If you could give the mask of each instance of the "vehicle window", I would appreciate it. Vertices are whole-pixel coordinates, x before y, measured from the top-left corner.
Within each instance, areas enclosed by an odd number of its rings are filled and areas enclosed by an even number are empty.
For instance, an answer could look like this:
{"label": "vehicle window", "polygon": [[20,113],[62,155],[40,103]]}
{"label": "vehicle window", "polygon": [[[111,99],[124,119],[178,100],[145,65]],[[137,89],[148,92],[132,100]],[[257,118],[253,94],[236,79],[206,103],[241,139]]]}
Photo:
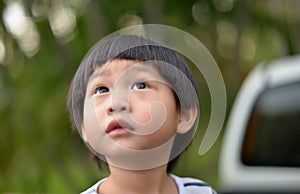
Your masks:
{"label": "vehicle window", "polygon": [[274,88],[269,88],[259,96],[252,111],[244,139],[241,156],[242,161],[245,165],[256,166],[277,166],[300,167],[300,82],[293,83]]}

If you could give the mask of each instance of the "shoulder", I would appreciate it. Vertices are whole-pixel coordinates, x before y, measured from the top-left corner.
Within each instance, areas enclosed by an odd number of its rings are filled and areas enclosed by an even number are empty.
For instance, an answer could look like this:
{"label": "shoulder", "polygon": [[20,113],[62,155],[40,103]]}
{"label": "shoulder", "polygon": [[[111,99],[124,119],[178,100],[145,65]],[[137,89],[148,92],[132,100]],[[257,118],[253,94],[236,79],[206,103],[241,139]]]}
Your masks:
{"label": "shoulder", "polygon": [[86,190],[80,193],[81,194],[98,194],[97,191],[98,188],[100,184],[106,180],[108,178],[103,178],[105,179],[102,179],[92,186]]}
{"label": "shoulder", "polygon": [[189,177],[179,177],[175,175],[171,174],[170,176],[174,179],[177,185],[179,190],[179,194],[216,194],[216,193],[213,188],[203,181],[201,180]]}

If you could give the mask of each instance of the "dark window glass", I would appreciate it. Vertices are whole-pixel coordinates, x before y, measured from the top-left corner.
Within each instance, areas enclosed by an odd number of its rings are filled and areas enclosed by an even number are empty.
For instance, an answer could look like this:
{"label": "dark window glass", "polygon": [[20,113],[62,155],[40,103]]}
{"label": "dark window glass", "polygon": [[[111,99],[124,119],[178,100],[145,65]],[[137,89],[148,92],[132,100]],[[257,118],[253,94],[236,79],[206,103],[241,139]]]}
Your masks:
{"label": "dark window glass", "polygon": [[300,82],[296,82],[294,83],[274,88],[269,88],[260,95],[257,100],[251,115],[248,125],[244,140],[241,157],[243,163],[252,166],[277,166],[300,167]]}

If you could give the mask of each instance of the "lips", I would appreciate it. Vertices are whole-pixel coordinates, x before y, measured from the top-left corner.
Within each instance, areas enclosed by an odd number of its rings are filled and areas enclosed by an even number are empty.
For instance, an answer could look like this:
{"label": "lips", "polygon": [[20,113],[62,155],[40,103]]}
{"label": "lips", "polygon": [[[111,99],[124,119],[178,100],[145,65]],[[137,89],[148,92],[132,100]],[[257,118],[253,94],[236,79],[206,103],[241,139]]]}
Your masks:
{"label": "lips", "polygon": [[119,135],[123,135],[130,134],[130,131],[133,131],[133,129],[127,122],[120,120],[116,121],[118,120],[114,120],[109,123],[105,132],[110,135],[113,136]]}

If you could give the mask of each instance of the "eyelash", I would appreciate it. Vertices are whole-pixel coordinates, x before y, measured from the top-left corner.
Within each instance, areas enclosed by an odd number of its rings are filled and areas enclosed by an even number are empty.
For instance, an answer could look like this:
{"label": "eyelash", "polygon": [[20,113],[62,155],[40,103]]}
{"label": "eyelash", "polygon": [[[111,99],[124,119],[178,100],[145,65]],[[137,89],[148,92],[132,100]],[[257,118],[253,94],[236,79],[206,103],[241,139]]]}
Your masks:
{"label": "eyelash", "polygon": [[[149,88],[149,84],[145,82],[138,82],[134,84],[133,85],[131,88],[132,89],[144,89]],[[142,84],[143,84],[144,88],[134,88],[136,87],[141,84]]]}
{"label": "eyelash", "polygon": [[[96,87],[94,94],[100,94],[104,93],[109,92],[109,88],[104,86],[98,86],[100,87]],[[104,91],[100,92],[102,90],[103,90],[104,89],[107,91],[103,92]]]}
{"label": "eyelash", "polygon": [[[131,88],[132,89],[137,90],[149,88],[149,84],[145,82],[136,82],[138,83],[134,83]],[[94,94],[101,94],[109,92],[111,90],[108,87],[104,86],[99,86],[98,88],[97,86],[94,92]],[[143,88],[139,88],[138,86],[142,85],[140,84],[143,84]]]}

